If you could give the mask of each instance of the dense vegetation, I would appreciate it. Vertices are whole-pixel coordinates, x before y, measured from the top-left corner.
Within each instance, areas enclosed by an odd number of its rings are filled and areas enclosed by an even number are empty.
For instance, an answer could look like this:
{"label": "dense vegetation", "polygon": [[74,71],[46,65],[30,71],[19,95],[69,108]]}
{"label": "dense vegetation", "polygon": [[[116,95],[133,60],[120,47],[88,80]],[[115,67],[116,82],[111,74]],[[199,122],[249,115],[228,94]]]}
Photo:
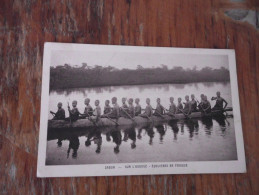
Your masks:
{"label": "dense vegetation", "polygon": [[88,64],[83,63],[82,67],[76,66],[71,66],[66,64],[63,66],[50,67],[50,89],[75,88],[85,87],[104,86],[125,85],[148,84],[176,83],[204,82],[221,81],[229,81],[229,70],[223,67],[219,69],[213,69],[209,67],[202,68],[201,70],[197,70],[195,66],[193,69],[184,69],[181,67],[175,67],[172,69],[168,69],[167,65],[161,65],[160,67],[152,68],[144,68],[139,64],[136,70],[128,69],[117,69],[111,66],[107,67],[104,67],[97,65],[93,67],[86,65]]}

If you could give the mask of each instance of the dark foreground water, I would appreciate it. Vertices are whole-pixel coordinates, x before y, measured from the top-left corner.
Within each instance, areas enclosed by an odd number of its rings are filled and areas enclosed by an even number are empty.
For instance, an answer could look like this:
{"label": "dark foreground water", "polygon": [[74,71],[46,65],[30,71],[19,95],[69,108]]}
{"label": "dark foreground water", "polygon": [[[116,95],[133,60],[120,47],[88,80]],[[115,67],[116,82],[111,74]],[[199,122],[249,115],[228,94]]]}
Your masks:
{"label": "dark foreground water", "polygon": [[[46,163],[48,165],[92,164],[113,163],[144,162],[161,162],[184,161],[206,161],[237,160],[237,155],[235,137],[234,121],[233,118],[224,118],[198,119],[171,121],[166,124],[154,125],[150,124],[140,127],[129,126],[125,127],[93,128],[89,129],[72,129],[53,131],[48,132]],[[182,84],[176,85],[172,84],[145,86],[129,86],[92,88],[52,91],[50,94],[49,110],[55,110],[58,101],[62,101],[65,106],[69,100],[77,99],[79,103],[78,107],[81,112],[84,108],[83,101],[85,97],[101,100],[101,107],[105,99],[109,99],[115,95],[119,97],[140,97],[142,106],[146,97],[150,97],[152,106],[155,107],[155,98],[160,97],[163,105],[168,106],[168,99],[170,96],[183,98],[187,91],[190,94],[194,93],[198,97],[200,93],[204,93],[210,98],[214,95],[216,91],[220,90],[224,98],[232,105],[230,87],[229,83],[197,83],[195,84]],[[211,102],[212,106],[215,103]]]}
{"label": "dark foreground water", "polygon": [[141,127],[120,127],[98,128],[75,130],[71,129],[60,132],[60,130],[48,133],[47,156],[46,165],[76,164],[109,163],[144,162],[158,162],[189,161],[236,160],[237,156],[234,130],[233,125],[233,118],[214,118],[216,119],[190,120],[171,121],[167,124],[162,124],[154,126],[151,124]]}

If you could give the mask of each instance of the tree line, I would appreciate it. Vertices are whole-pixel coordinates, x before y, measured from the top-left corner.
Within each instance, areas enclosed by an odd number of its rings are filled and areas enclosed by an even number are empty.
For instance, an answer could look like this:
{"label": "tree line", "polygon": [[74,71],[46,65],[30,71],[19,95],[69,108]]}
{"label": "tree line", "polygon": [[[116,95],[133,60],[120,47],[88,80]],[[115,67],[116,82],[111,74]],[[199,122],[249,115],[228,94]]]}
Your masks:
{"label": "tree line", "polygon": [[214,69],[210,67],[205,67],[199,70],[195,67],[191,69],[185,69],[179,66],[170,69],[165,65],[160,65],[159,67],[151,68],[145,68],[140,65],[138,65],[136,69],[118,69],[111,66],[105,67],[97,65],[93,66],[89,66],[85,63],[83,63],[82,66],[71,66],[67,64],[63,65],[59,65],[55,67],[50,67],[50,90],[55,89],[78,88],[86,87],[107,86],[132,85],[154,84],[175,83],[207,82],[212,82],[229,81],[230,79],[229,70],[223,67],[218,69]]}

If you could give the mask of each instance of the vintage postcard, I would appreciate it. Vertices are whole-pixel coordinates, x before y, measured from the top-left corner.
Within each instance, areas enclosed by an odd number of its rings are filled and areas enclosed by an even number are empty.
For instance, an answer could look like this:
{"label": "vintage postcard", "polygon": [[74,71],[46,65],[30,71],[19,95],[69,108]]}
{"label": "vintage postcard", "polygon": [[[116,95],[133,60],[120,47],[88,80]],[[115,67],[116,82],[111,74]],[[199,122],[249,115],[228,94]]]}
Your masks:
{"label": "vintage postcard", "polygon": [[211,173],[241,173],[246,172],[245,160],[236,70],[235,51],[226,49],[199,49],[152,47],[120,46],[80,44],[50,43],[45,43],[44,52],[42,86],[40,131],[37,173],[38,177],[100,176],[125,175],[170,174]]}

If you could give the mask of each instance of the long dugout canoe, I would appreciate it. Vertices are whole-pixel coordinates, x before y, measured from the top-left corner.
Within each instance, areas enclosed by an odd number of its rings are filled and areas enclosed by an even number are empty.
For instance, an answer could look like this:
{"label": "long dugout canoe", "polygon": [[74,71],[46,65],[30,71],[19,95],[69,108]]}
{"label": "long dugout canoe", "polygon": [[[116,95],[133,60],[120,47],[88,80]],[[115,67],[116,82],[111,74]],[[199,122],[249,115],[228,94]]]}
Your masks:
{"label": "long dugout canoe", "polygon": [[[95,124],[91,121],[88,119],[80,119],[74,122],[70,123],[69,121],[59,120],[48,120],[48,128],[51,129],[56,129],[77,128],[84,128],[96,126],[101,127],[109,126],[122,125],[120,126],[126,125],[130,125],[135,124],[140,125],[145,123],[158,122],[166,122],[172,120],[184,119],[189,118],[195,118],[210,117],[223,116],[223,112],[221,111],[212,111],[209,115],[204,115],[200,112],[195,112],[191,113],[187,118],[184,114],[176,114],[173,116],[163,115],[163,117],[154,116],[150,117],[150,119],[137,116],[132,119],[121,117],[117,120],[112,119],[114,120],[113,121],[107,118],[102,118]],[[227,111],[232,111],[232,108],[228,108],[224,110]]]}

